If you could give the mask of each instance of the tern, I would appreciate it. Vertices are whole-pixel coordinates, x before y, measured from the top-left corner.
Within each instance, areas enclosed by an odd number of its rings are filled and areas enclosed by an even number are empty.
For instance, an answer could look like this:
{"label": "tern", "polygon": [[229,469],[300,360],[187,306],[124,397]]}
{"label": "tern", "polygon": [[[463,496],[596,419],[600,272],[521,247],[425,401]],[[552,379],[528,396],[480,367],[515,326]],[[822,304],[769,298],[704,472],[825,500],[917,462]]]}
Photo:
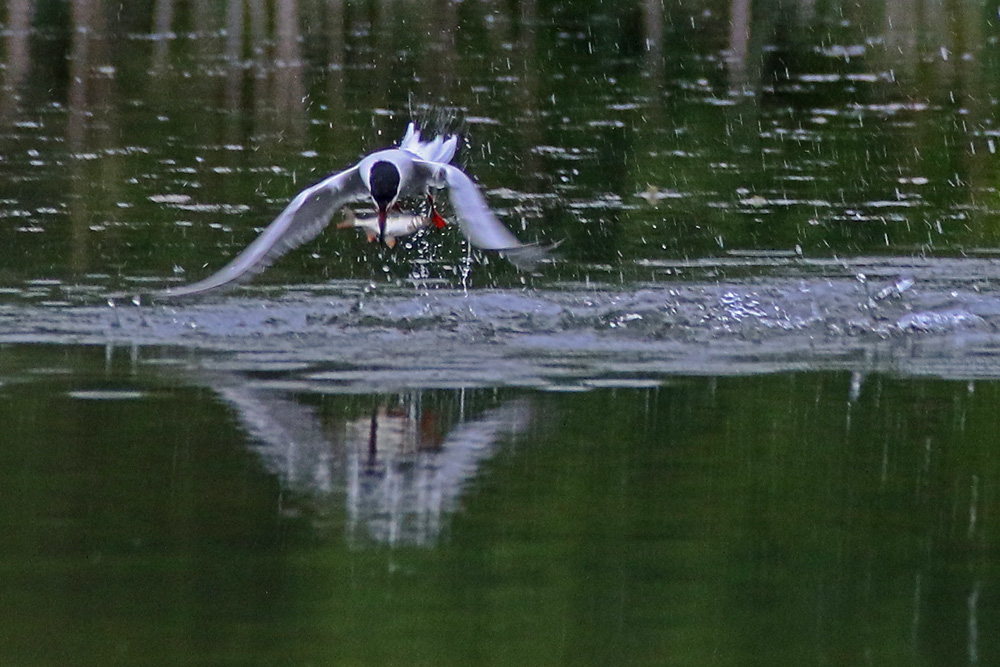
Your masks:
{"label": "tern", "polygon": [[500,222],[471,178],[452,163],[459,137],[453,135],[424,141],[415,123],[411,122],[398,148],[389,148],[370,153],[353,166],[329,176],[299,193],[251,244],[219,271],[198,282],[166,289],[153,296],[174,297],[192,295],[219,288],[260,273],[285,253],[315,238],[327,225],[334,214],[348,203],[370,198],[374,202],[377,214],[378,240],[386,242],[386,219],[402,198],[426,196],[431,206],[431,216],[435,224],[442,225],[443,221],[434,208],[432,190],[446,189],[461,231],[471,244],[482,249],[501,251],[519,268],[532,269],[546,256],[548,249],[535,244],[523,244]]}

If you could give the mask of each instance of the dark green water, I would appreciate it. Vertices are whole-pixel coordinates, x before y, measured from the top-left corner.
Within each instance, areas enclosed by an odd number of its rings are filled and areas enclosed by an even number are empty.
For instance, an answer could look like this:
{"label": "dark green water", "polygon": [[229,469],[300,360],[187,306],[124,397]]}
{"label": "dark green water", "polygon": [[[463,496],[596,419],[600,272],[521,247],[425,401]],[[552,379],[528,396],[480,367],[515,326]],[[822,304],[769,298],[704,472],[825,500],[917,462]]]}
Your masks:
{"label": "dark green water", "polygon": [[[325,460],[300,433],[298,460],[267,464],[270,442],[246,433],[247,403],[119,353],[107,359],[99,348],[51,347],[4,351],[0,399],[3,503],[4,659],[9,664],[255,664],[686,663],[958,663],[997,654],[997,625],[994,414],[1000,391],[997,384],[872,377],[852,396],[850,373],[806,373],[734,378],[675,377],[652,389],[610,388],[571,394],[516,390],[434,390],[398,395],[360,394],[323,396],[258,390],[256,414],[292,414],[297,428],[323,434]],[[437,517],[427,493],[448,493],[447,470],[422,478],[417,468],[464,445],[479,448],[477,464],[458,472],[461,495]],[[378,414],[384,448],[370,457],[367,424]],[[501,430],[467,428],[503,414]],[[316,466],[297,478],[295,466]]]}
{"label": "dark green water", "polygon": [[[1000,24],[995,7],[918,2],[437,2],[135,2],[7,0],[0,13],[0,665],[371,665],[394,664],[986,665],[1000,661],[1000,469],[996,417],[1000,394],[1000,169],[997,162]],[[235,291],[174,303],[108,301],[114,292],[138,293],[204,277],[224,265],[305,186],[398,139],[411,116],[463,130],[460,160],[521,239],[561,242],[558,261],[536,275],[521,274],[503,259],[467,250],[455,228],[420,235],[390,253],[334,228]]]}

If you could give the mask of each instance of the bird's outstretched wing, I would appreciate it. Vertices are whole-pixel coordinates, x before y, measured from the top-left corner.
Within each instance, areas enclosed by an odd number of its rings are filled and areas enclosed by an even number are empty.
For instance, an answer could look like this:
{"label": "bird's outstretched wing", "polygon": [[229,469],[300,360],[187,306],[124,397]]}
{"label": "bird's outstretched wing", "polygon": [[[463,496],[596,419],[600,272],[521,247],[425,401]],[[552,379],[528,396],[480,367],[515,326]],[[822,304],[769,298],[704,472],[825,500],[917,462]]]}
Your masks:
{"label": "bird's outstretched wing", "polygon": [[316,237],[329,222],[334,213],[349,202],[361,198],[367,193],[356,166],[331,176],[299,193],[273,222],[243,251],[218,272],[200,281],[154,293],[152,297],[163,298],[193,295],[224,286],[259,273],[286,252]]}
{"label": "bird's outstretched wing", "polygon": [[485,199],[473,181],[459,168],[446,164],[437,166],[442,170],[451,203],[455,211],[461,230],[473,245],[484,249],[495,250],[506,250],[519,247],[523,245],[500,221],[489,207]]}
{"label": "bird's outstretched wing", "polygon": [[462,232],[474,246],[489,250],[502,251],[512,263],[522,270],[534,270],[538,264],[545,260],[556,245],[548,246],[522,243],[508,230],[492,211],[478,188],[468,175],[458,168],[449,164],[432,166],[440,169]]}

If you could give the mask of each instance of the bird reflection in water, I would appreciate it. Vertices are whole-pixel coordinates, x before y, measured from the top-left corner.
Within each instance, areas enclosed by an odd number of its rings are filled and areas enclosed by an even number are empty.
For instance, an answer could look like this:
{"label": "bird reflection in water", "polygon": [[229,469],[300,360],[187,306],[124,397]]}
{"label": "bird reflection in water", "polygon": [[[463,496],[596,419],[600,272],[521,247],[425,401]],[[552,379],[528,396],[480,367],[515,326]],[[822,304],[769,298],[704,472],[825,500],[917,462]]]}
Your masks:
{"label": "bird reflection in water", "polygon": [[340,513],[333,511],[342,498],[345,505],[347,539],[359,546],[373,542],[394,545],[432,545],[438,540],[449,514],[458,509],[463,491],[485,461],[492,457],[504,441],[526,431],[532,420],[531,404],[527,399],[491,400],[486,410],[468,407],[471,403],[484,404],[483,400],[468,401],[465,390],[454,390],[455,401],[426,401],[420,392],[377,397],[369,414],[330,422],[328,414],[284,391],[229,381],[215,390],[235,411],[243,428],[255,438],[253,449],[266,469],[277,475],[292,498],[304,500],[319,521]]}
{"label": "bird reflection in water", "polygon": [[344,431],[348,440],[347,495],[350,537],[356,541],[367,537],[383,543],[431,544],[441,535],[444,519],[458,508],[461,493],[469,480],[475,476],[482,462],[490,458],[503,438],[523,432],[530,421],[531,411],[527,401],[512,401],[486,411],[472,419],[458,422],[448,430],[445,416],[415,400],[404,401],[395,406],[379,405],[368,418],[346,422]]}

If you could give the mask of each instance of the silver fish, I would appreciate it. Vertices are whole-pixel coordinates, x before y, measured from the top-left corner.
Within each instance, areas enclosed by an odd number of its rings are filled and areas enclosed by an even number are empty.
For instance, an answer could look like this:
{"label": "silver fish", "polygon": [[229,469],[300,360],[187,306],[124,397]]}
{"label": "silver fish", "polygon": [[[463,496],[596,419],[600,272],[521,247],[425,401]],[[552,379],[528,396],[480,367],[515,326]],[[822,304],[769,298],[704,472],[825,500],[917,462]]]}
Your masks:
{"label": "silver fish", "polygon": [[[384,243],[390,248],[394,247],[398,238],[410,235],[423,229],[432,227],[436,224],[432,215],[423,216],[415,214],[398,212],[385,218]],[[359,218],[349,207],[345,212],[345,218],[343,222],[337,224],[337,229],[358,228],[364,232],[368,241],[373,242],[377,241],[379,236],[379,217],[374,215]]]}

